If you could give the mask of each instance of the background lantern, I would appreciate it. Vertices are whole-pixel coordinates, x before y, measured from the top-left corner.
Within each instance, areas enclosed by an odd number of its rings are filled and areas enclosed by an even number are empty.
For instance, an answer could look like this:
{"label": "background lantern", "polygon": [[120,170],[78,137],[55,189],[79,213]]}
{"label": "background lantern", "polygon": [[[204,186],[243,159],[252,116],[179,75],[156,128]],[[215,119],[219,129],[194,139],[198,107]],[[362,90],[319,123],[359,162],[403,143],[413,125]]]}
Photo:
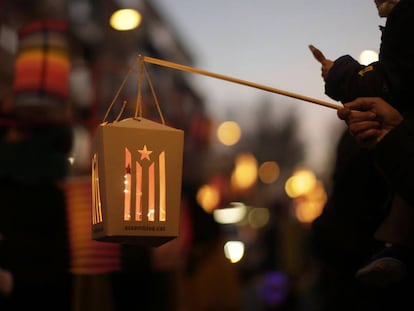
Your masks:
{"label": "background lantern", "polygon": [[140,117],[126,119],[110,123],[102,123],[98,128],[94,138],[92,160],[92,239],[103,241],[133,243],[155,246],[160,245],[178,236],[179,228],[184,131]]}
{"label": "background lantern", "polygon": [[37,20],[23,26],[19,31],[19,47],[15,63],[15,75],[13,83],[14,106],[14,110],[20,119],[25,120],[31,123],[45,123],[60,124],[68,122],[70,117],[70,111],[68,105],[68,79],[70,68],[69,54],[67,32],[67,22],[62,20]]}

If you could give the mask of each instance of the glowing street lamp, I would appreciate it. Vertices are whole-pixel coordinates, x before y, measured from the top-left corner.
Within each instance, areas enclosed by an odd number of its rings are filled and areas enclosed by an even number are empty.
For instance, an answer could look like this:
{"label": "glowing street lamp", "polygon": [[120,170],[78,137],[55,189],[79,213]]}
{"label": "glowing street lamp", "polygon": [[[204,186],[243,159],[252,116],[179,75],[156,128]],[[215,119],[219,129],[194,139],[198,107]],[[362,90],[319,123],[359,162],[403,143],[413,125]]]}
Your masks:
{"label": "glowing street lamp", "polygon": [[121,9],[116,11],[111,15],[110,20],[110,25],[116,30],[120,31],[124,31],[131,30],[136,28],[140,25],[142,18],[140,12],[134,9]]}

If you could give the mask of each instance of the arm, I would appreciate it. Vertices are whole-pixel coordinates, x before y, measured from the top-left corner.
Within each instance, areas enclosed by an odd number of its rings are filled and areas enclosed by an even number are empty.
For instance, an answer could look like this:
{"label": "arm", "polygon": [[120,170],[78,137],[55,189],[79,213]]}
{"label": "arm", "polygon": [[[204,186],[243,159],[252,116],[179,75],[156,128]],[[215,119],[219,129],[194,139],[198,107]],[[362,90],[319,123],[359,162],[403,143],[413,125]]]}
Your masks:
{"label": "arm", "polygon": [[350,101],[358,97],[367,96],[379,96],[384,97],[386,96],[385,92],[386,88],[384,86],[385,82],[382,75],[382,70],[378,69],[379,65],[379,62],[374,62],[367,66],[361,64],[349,55],[342,56],[333,61],[325,57],[325,55],[317,48],[309,44],[309,48],[315,58],[321,65],[322,77],[325,83],[325,94],[335,100],[343,102]]}
{"label": "arm", "polygon": [[378,69],[379,63],[375,62],[367,66],[361,64],[349,55],[345,55],[336,59],[333,63],[325,80],[325,94],[334,99],[342,102],[342,103],[351,101],[358,97],[377,96],[386,97],[384,85],[385,83],[381,73],[382,71]]}

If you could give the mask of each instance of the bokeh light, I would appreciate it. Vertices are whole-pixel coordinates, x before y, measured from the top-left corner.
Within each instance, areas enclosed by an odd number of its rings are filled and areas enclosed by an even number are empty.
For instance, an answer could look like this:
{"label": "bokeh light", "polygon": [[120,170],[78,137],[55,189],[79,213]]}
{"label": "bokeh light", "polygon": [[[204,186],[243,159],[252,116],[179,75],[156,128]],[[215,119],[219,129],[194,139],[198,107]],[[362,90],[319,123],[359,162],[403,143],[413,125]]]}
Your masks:
{"label": "bokeh light", "polygon": [[136,10],[132,9],[120,9],[122,10],[118,10],[113,13],[110,19],[110,24],[115,30],[122,31],[131,30],[137,28],[141,22],[142,17],[140,13]]}
{"label": "bokeh light", "polygon": [[236,224],[240,222],[244,219],[247,212],[247,208],[244,203],[238,202],[231,202],[229,207],[216,209],[214,210],[213,215],[215,221],[221,224]]}
{"label": "bokeh light", "polygon": [[266,161],[261,164],[259,168],[258,175],[259,173],[259,178],[263,183],[268,184],[275,182],[279,176],[280,170],[280,169],[277,163],[273,161]]}
{"label": "bokeh light", "polygon": [[206,212],[210,213],[216,208],[217,208],[218,204],[220,201],[220,194],[218,190],[218,189],[213,186],[209,185],[203,185],[198,191],[196,197],[197,201],[200,205]]}
{"label": "bokeh light", "polygon": [[374,51],[370,50],[365,50],[361,52],[359,58],[359,62],[364,65],[368,65],[372,63],[373,62],[378,61],[378,53]]}
{"label": "bokeh light", "polygon": [[225,243],[224,248],[224,253],[226,258],[229,259],[231,263],[235,263],[239,261],[243,258],[244,254],[244,243],[240,241],[229,241]]}
{"label": "bokeh light", "polygon": [[218,126],[217,133],[217,137],[220,142],[225,145],[230,146],[231,146],[237,143],[240,139],[241,135],[241,131],[240,127],[236,122],[232,121],[226,121],[222,123]]}
{"label": "bokeh light", "polygon": [[316,178],[313,172],[307,169],[299,169],[287,180],[285,186],[285,190],[288,196],[292,198],[296,198],[297,197],[305,194],[310,191],[314,187],[316,182]]}
{"label": "bokeh light", "polygon": [[252,154],[248,153],[242,153],[237,156],[235,162],[235,168],[232,174],[231,179],[231,184],[234,190],[243,190],[247,189],[251,187],[255,184],[258,175],[257,160]]}
{"label": "bokeh light", "polygon": [[270,219],[270,213],[268,209],[266,208],[252,208],[249,213],[248,216],[248,222],[251,227],[257,229],[264,227],[267,225]]}

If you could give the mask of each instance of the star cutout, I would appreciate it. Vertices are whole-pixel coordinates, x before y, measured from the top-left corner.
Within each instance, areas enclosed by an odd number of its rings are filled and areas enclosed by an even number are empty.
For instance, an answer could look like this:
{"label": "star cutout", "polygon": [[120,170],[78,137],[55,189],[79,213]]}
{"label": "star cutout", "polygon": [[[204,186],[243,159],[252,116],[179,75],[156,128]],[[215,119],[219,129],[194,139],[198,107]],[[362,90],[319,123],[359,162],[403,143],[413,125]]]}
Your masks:
{"label": "star cutout", "polygon": [[141,154],[141,156],[140,160],[146,159],[150,161],[150,154],[154,151],[151,151],[147,150],[147,146],[145,144],[143,148],[143,149],[137,151]]}

